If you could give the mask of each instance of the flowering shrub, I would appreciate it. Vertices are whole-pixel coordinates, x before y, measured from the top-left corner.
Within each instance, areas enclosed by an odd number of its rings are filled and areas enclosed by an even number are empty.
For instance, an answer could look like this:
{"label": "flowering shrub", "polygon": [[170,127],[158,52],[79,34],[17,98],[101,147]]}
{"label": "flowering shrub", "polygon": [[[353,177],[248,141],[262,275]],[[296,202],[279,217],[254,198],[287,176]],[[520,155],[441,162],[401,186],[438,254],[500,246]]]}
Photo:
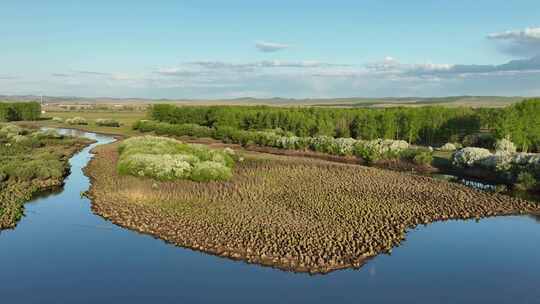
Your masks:
{"label": "flowering shrub", "polygon": [[145,177],[152,177],[161,180],[171,180],[187,178],[190,176],[192,168],[191,163],[199,162],[195,161],[195,157],[181,154],[176,155],[166,154],[161,155],[149,154],[133,154],[123,158],[119,166],[119,173],[124,174],[130,174]]}
{"label": "flowering shrub", "polygon": [[439,150],[444,151],[455,151],[457,148],[455,144],[451,143],[447,143],[445,144],[439,148]]}
{"label": "flowering shrub", "polygon": [[72,117],[74,118],[67,119],[65,122],[71,125],[86,125],[88,124],[86,119],[81,117]]}
{"label": "flowering shrub", "polygon": [[120,123],[118,121],[111,119],[96,119],[96,125],[99,126],[116,127],[120,127]]}
{"label": "flowering shrub", "polygon": [[153,178],[159,180],[168,181],[180,179],[190,179],[196,181],[225,180],[232,178],[232,169],[235,163],[236,155],[233,150],[227,149],[222,151],[212,150],[203,145],[187,144],[177,140],[163,137],[149,136],[135,137],[127,139],[120,144],[119,149],[120,157],[118,165],[118,170],[120,174],[128,174],[136,176],[147,177]]}
{"label": "flowering shrub", "polygon": [[477,162],[476,164],[487,169],[496,171],[501,172],[510,170],[512,166],[512,154],[508,152],[502,151],[498,151],[495,153],[488,157]]}
{"label": "flowering shrub", "polygon": [[201,162],[195,164],[191,175],[191,179],[195,181],[200,181],[223,180],[229,180],[232,176],[232,170],[226,166],[222,163],[213,161],[207,161]]}
{"label": "flowering shrub", "polygon": [[387,159],[392,159],[399,158],[401,153],[409,148],[409,144],[406,142],[401,140],[375,139],[376,140],[364,141],[360,140],[355,143],[354,148],[354,154],[357,156],[362,158],[368,162],[373,162],[378,160],[382,158]]}
{"label": "flowering shrub", "polygon": [[473,167],[475,166],[489,170],[498,176],[510,182],[518,182],[518,177],[524,173],[531,174],[533,177],[540,178],[540,154],[526,153],[514,153],[499,150],[495,154],[491,154],[488,150],[480,148],[464,148],[454,153],[452,157],[452,161],[455,166],[462,167]]}
{"label": "flowering shrub", "polygon": [[454,152],[452,156],[452,164],[458,167],[472,167],[476,162],[487,159],[488,157],[493,156],[489,150],[483,148],[467,147]]}
{"label": "flowering shrub", "polygon": [[497,140],[494,147],[496,151],[502,151],[504,152],[515,153],[517,150],[514,144],[509,140],[505,138],[502,139],[498,140]]}
{"label": "flowering shrub", "polygon": [[401,152],[409,148],[409,144],[406,141],[400,140],[379,139],[367,141],[350,138],[336,138],[328,136],[306,137],[294,136],[291,132],[286,132],[280,129],[256,131],[241,130],[230,127],[217,127],[216,129],[190,124],[171,124],[145,120],[140,120],[132,128],[145,132],[153,131],[157,134],[166,134],[179,136],[186,135],[201,137],[212,137],[228,143],[235,143],[243,145],[255,144],[257,145],[285,149],[303,150],[308,149],[318,152],[344,156],[354,155],[362,158],[370,162],[375,161],[381,158],[398,158]]}

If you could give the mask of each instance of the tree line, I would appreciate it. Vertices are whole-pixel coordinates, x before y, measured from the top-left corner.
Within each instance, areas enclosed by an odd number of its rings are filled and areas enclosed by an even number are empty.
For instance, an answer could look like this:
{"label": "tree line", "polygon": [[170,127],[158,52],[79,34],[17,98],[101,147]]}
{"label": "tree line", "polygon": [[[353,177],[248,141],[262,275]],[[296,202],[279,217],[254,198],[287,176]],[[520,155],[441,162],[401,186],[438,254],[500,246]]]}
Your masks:
{"label": "tree line", "polygon": [[293,133],[298,136],[318,136],[349,137],[368,140],[379,138],[404,140],[412,144],[436,145],[448,142],[461,142],[465,136],[488,131],[499,138],[508,137],[525,151],[540,148],[540,99],[531,99],[505,108],[483,108],[459,107],[453,108],[437,106],[386,108],[382,109],[366,108],[361,109],[300,107],[292,108],[261,106],[178,106],[167,104],[158,104],[150,107],[150,115],[153,120],[175,124],[196,124],[213,128],[228,127],[243,130],[279,129]]}
{"label": "tree line", "polygon": [[24,120],[26,121],[39,120],[41,113],[41,107],[40,103],[36,102],[0,102],[0,121],[20,121]]}

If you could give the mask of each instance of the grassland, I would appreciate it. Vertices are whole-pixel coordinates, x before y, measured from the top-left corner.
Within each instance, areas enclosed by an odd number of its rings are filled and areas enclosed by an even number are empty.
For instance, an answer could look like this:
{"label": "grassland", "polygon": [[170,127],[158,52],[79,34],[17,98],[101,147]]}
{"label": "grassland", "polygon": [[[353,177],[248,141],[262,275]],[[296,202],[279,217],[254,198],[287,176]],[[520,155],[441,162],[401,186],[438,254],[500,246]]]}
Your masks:
{"label": "grassland", "polygon": [[34,193],[62,185],[64,178],[69,171],[68,159],[91,142],[90,140],[79,138],[63,137],[53,133],[17,128],[10,128],[11,132],[7,132],[5,128],[1,128],[0,137],[0,229],[13,228],[23,215],[23,203],[31,199]]}
{"label": "grassland", "polygon": [[472,219],[490,216],[540,212],[538,205],[516,198],[473,190],[464,186],[424,177],[360,166],[311,159],[254,153],[244,155],[246,160],[238,164],[230,181],[201,183],[186,180],[163,182],[118,174],[116,169],[118,158],[117,144],[97,147],[96,155],[85,171],[92,178],[91,194],[94,212],[122,226],[159,237],[177,245],[229,258],[301,272],[324,273],[337,269],[360,266],[369,258],[391,250],[405,239],[406,231],[420,224],[449,219]]}
{"label": "grassland", "polygon": [[[59,123],[51,120],[39,122],[39,125],[52,127],[75,128],[81,130],[107,134],[129,136],[137,134],[139,133],[131,129],[134,122],[146,118],[146,112],[142,111],[60,111],[56,112],[48,112],[42,116],[51,118],[56,117],[62,118],[64,120],[75,117],[83,117],[88,121],[88,125],[81,125],[73,126],[66,123]],[[120,123],[120,127],[113,127],[99,126],[95,123],[97,119],[112,119],[117,121]]]}

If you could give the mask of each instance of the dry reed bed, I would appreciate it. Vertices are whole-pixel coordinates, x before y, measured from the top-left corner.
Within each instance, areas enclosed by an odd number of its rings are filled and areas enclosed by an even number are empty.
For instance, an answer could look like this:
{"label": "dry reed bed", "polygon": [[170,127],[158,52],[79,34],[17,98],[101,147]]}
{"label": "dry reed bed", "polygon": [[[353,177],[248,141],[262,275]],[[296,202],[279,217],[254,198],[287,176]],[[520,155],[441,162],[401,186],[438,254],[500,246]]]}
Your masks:
{"label": "dry reed bed", "polygon": [[116,143],[96,148],[97,154],[87,168],[87,174],[93,179],[89,194],[93,199],[93,211],[122,226],[156,236],[177,245],[222,256],[299,272],[324,273],[341,268],[361,266],[367,258],[389,251],[403,240],[407,229],[439,220],[478,218],[490,216],[540,212],[538,205],[512,197],[481,192],[459,185],[424,177],[359,166],[333,163],[321,160],[295,158],[271,155],[247,156],[245,162],[237,164],[232,181],[200,183],[190,181],[160,182],[128,176],[118,176],[115,169],[117,160]]}

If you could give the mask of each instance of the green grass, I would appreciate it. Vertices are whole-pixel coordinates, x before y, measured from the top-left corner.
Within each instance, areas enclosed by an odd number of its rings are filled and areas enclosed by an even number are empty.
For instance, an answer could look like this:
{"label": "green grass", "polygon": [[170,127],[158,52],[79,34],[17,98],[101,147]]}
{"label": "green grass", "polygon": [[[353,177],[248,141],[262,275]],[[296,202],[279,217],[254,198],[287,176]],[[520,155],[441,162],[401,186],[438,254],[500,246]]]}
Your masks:
{"label": "green grass", "polygon": [[[88,121],[88,125],[70,125],[66,123],[61,123],[50,121],[43,121],[39,122],[40,125],[54,127],[58,127],[75,128],[88,131],[126,136],[130,136],[140,133],[131,129],[132,125],[137,121],[146,118],[146,112],[107,111],[92,112],[82,111],[64,111],[62,112],[48,112],[43,115],[43,117],[58,117],[64,119],[64,120],[75,117],[80,117],[84,118]],[[99,126],[95,123],[97,119],[111,119],[120,122],[120,127]]]}

